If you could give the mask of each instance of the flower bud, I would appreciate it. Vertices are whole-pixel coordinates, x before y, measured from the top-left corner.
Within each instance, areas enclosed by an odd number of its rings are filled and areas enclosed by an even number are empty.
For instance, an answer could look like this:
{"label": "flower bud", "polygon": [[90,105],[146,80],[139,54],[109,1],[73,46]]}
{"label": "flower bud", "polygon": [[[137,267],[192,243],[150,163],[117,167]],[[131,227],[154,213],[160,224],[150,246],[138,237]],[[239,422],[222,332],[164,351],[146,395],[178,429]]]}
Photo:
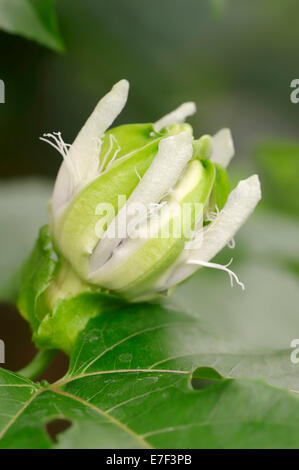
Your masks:
{"label": "flower bud", "polygon": [[257,175],[243,181],[231,193],[225,168],[234,154],[234,148],[229,129],[220,130],[214,137],[204,135],[198,139],[194,139],[192,127],[183,121],[196,112],[195,103],[187,102],[155,123],[123,125],[108,129],[126,104],[129,86],[127,80],[120,80],[98,104],[71,146],[64,143],[60,133],[46,134],[41,138],[59,150],[64,159],[58,174],[49,208],[50,218],[50,235],[59,261],[58,266],[45,290],[40,308],[52,312],[60,301],[87,292],[105,292],[118,298],[133,301],[153,298],[165,293],[171,288],[188,277],[202,265],[226,270],[231,278],[243,286],[235,275],[228,267],[211,263],[210,259],[232,239],[238,229],[251,213],[260,198],[260,187]]}

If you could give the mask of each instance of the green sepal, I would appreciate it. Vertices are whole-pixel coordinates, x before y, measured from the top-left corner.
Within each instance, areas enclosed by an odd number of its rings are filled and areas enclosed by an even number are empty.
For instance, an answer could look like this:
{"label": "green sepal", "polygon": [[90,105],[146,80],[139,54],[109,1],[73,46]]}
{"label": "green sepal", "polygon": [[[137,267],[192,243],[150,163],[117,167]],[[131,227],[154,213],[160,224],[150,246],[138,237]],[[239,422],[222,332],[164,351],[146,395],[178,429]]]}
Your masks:
{"label": "green sepal", "polygon": [[211,212],[218,211],[222,210],[226,202],[230,192],[230,186],[226,170],[218,163],[214,163],[216,171],[215,183],[212,191],[210,200],[209,205],[209,209]]}
{"label": "green sepal", "polygon": [[[139,151],[149,144],[150,144],[156,139],[160,139],[166,131],[163,131],[158,135],[154,132],[153,123],[146,123],[144,124],[128,124],[115,127],[105,132],[99,158],[100,158],[101,163],[106,156],[104,169],[106,168],[116,151],[117,151],[115,162],[121,158],[133,152]],[[113,139],[113,145],[111,149],[111,139]]]}
{"label": "green sepal", "polygon": [[53,311],[47,314],[41,322],[37,330],[33,335],[33,340],[38,348],[49,349],[57,348],[63,350],[66,354],[71,354],[74,345],[78,335],[85,327],[90,319],[96,317],[102,313],[112,310],[120,306],[122,302],[118,299],[113,297],[108,294],[100,292],[84,292],[76,296],[65,299],[57,303]]}
{"label": "green sepal", "polygon": [[95,290],[94,286],[85,283],[79,279],[63,258],[59,257],[54,248],[48,226],[43,226],[40,231],[32,252],[24,266],[23,270],[21,288],[18,300],[18,307],[22,315],[29,323],[33,332],[33,340],[38,348],[53,349],[59,348],[69,354],[78,335],[90,319],[120,304],[120,300],[99,288]]}
{"label": "green sepal", "polygon": [[225,205],[230,192],[230,186],[228,176],[226,170],[221,165],[216,163],[215,165],[216,171],[215,187],[216,197],[216,204],[219,210],[221,210],[224,206]]}
{"label": "green sepal", "polygon": [[55,274],[59,263],[57,255],[54,250],[48,225],[45,225],[40,229],[38,237],[31,253],[24,265],[22,274],[21,287],[17,303],[20,312],[25,319],[29,321],[33,330],[37,329],[42,317],[39,305],[42,296],[48,287]]}
{"label": "green sepal", "polygon": [[212,151],[212,137],[209,135],[203,135],[198,139],[194,139],[193,142],[193,158],[198,159],[209,159]]}

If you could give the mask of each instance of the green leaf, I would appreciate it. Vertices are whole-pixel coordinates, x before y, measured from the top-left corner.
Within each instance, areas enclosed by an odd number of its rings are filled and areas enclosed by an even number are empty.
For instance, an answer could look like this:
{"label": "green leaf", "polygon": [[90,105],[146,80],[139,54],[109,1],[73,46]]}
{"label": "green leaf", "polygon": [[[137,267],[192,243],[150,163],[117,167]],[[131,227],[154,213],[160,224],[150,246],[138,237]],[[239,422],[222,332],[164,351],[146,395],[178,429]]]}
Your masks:
{"label": "green leaf", "polygon": [[20,35],[26,38],[34,40],[47,47],[60,52],[64,50],[64,45],[59,31],[56,14],[54,8],[55,0],[1,0],[0,5],[0,28],[9,33]]}
{"label": "green leaf", "polygon": [[[129,364],[129,368],[146,368],[194,371],[201,365],[201,378],[206,378],[203,373],[203,366],[215,368],[223,377],[265,379],[271,384],[299,391],[298,366],[290,361],[291,349],[250,351],[236,343],[232,343],[229,338],[222,337],[204,327],[204,322],[196,317],[173,311],[157,305],[140,304],[128,306],[117,314],[105,313],[97,320],[89,324],[90,330],[84,334],[85,342],[83,346],[79,341],[72,356],[70,367],[71,375],[77,375],[87,371],[91,373],[95,370],[105,370],[117,367],[121,369]],[[113,348],[105,338],[98,339],[102,329],[113,338]],[[86,367],[86,354],[94,360]],[[200,377],[197,372],[195,377]]]}
{"label": "green leaf", "polygon": [[273,139],[272,141],[267,141],[256,148],[255,155],[259,170],[263,176],[262,184],[263,190],[263,200],[275,209],[279,209],[298,217],[299,211],[298,186],[299,162],[299,145],[297,142],[278,140]]}
{"label": "green leaf", "polygon": [[217,380],[222,380],[223,377],[214,369],[210,367],[202,366],[204,367],[199,367],[194,371],[193,372],[193,376],[192,374],[193,379],[210,380],[210,381]]}
{"label": "green leaf", "polygon": [[[62,380],[51,385],[41,386],[8,371],[0,370],[0,447],[5,448],[145,448],[149,447],[162,448],[272,448],[299,447],[299,403],[297,395],[268,385],[260,381],[233,379],[221,379],[217,373],[203,367],[194,372],[196,377],[211,380],[213,384],[200,390],[194,390],[191,385],[192,370],[196,369],[196,353],[191,359],[193,347],[202,343],[198,321],[190,316],[151,305],[139,305],[102,315],[90,321],[84,332],[80,335],[72,355],[69,372]],[[46,433],[46,424],[58,418],[70,420],[72,424],[69,429],[59,434],[55,445]],[[175,357],[185,344],[186,360],[183,365],[180,357]]]}

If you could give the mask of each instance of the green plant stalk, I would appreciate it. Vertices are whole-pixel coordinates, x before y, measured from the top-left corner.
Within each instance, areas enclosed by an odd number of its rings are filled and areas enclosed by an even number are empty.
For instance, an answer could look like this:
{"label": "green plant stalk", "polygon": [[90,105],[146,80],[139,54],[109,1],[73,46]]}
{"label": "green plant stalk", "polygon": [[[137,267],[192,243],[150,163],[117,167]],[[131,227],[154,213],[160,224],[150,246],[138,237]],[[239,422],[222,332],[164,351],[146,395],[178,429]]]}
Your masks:
{"label": "green plant stalk", "polygon": [[18,371],[17,373],[27,378],[32,380],[39,376],[46,368],[51,362],[57,351],[58,350],[40,350],[35,356],[31,362],[23,368]]}

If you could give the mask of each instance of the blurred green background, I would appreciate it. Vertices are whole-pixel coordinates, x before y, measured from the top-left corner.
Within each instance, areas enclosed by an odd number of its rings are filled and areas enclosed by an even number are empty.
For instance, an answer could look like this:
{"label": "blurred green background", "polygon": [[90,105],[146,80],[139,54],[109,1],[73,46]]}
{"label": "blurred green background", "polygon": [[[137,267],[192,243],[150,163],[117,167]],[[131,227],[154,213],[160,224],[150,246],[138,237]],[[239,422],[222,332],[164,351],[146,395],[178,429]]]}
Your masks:
{"label": "blurred green background", "polygon": [[[121,78],[127,78],[131,85],[129,101],[117,123],[154,121],[186,100],[194,100],[199,108],[197,114],[190,119],[196,134],[215,133],[220,127],[231,127],[237,151],[230,170],[232,185],[240,178],[258,171],[262,182],[263,200],[254,215],[236,238],[236,251],[225,250],[218,259],[224,262],[234,256],[234,268],[247,287],[245,294],[236,287],[232,290],[224,273],[204,270],[178,289],[171,302],[201,316],[207,327],[250,350],[289,348],[290,340],[299,336],[298,291],[299,257],[298,229],[299,202],[298,193],[299,159],[298,117],[299,106],[290,102],[290,82],[299,76],[298,56],[299,38],[298,18],[299,4],[297,0],[253,0],[246,2],[233,0],[57,0],[56,7],[60,33],[56,26],[51,0],[44,0],[43,9],[39,11],[39,19],[45,30],[40,42],[48,44],[50,48],[16,35],[0,32],[1,77],[6,87],[6,104],[0,104],[1,157],[0,162],[0,205],[1,235],[0,288],[7,301],[12,297],[12,284],[8,281],[32,245],[39,226],[46,221],[46,203],[60,163],[60,155],[37,138],[46,131],[61,130],[66,142],[71,142],[98,100]],[[0,336],[7,344],[7,367],[20,367],[34,351],[28,346],[21,358],[14,350],[12,339],[16,333],[22,339],[24,324],[15,321],[16,313],[6,302],[1,309]],[[0,10],[0,27],[10,30],[7,14],[18,17],[17,33],[26,28],[27,12]],[[39,30],[31,26],[24,36],[38,36]],[[38,5],[38,0],[27,0],[32,5]],[[63,42],[66,51],[57,52]],[[46,3],[51,13],[51,19],[46,10]]]}

